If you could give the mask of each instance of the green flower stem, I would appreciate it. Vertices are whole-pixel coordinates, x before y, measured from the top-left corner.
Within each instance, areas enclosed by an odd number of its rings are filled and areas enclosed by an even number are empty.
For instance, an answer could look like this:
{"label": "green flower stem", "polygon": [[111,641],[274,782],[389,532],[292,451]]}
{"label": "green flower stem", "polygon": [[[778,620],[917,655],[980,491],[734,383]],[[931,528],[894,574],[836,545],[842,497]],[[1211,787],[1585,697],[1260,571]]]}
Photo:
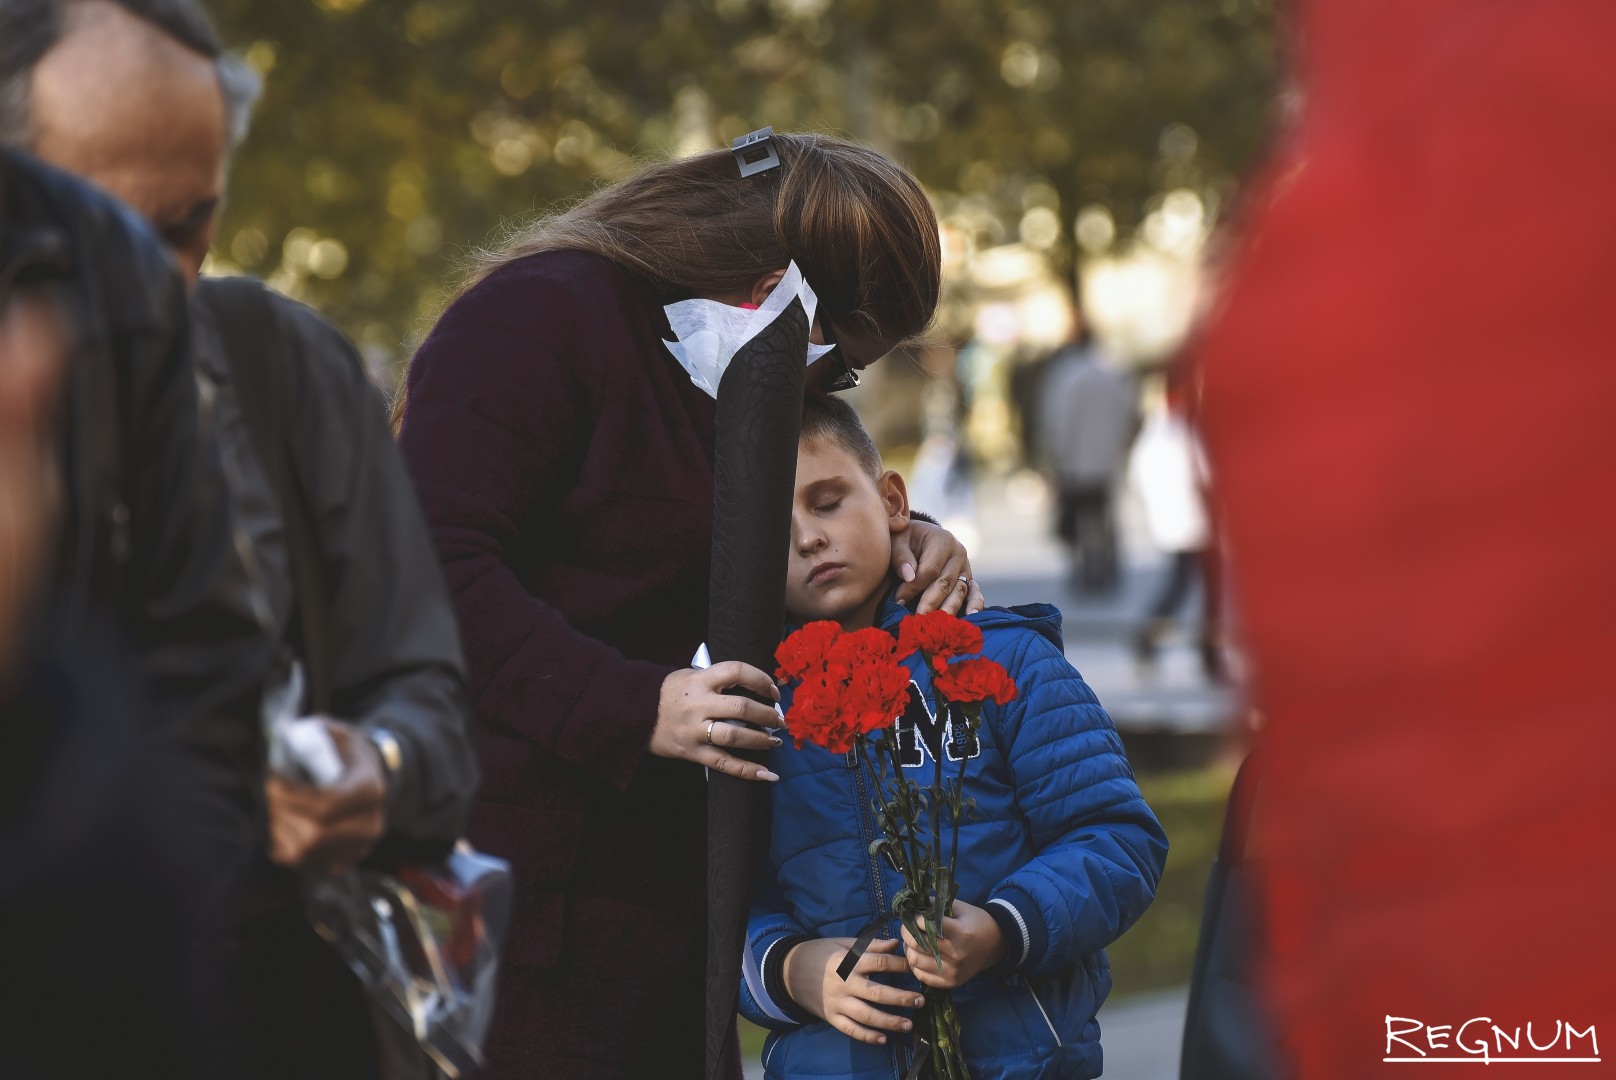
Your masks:
{"label": "green flower stem", "polygon": [[[946,779],[940,756],[934,759],[933,780],[926,791],[905,775],[896,741],[890,730],[860,740],[861,764],[871,775],[877,820],[889,851],[893,851],[904,886],[892,897],[892,910],[916,941],[926,941],[933,955],[940,958],[938,939],[944,917],[951,912],[957,888],[953,871],[958,852],[958,833],[963,804],[964,760],[958,776]],[[914,1014],[917,1053],[925,1058],[920,1075],[928,1080],[971,1080],[961,1049],[959,1021],[951,991],[924,987],[924,1003]],[[943,863],[943,807],[950,811],[949,862]],[[917,918],[924,914],[927,926],[921,931]]]}
{"label": "green flower stem", "polygon": [[[934,767],[931,804],[928,815],[932,844],[931,912],[928,918],[928,944],[940,967],[941,962],[938,941],[948,900],[943,894],[946,890],[942,886],[942,825],[941,818],[943,795],[943,769],[942,760],[945,751],[944,740],[940,736],[938,753],[933,755]],[[940,710],[945,716],[944,732],[946,732],[946,705]]]}

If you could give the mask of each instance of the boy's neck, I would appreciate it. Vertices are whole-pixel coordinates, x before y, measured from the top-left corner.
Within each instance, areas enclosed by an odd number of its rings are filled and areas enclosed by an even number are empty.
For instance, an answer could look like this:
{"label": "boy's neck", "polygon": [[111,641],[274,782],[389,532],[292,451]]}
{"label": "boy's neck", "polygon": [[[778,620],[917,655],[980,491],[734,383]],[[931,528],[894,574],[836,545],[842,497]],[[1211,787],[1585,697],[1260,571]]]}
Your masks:
{"label": "boy's neck", "polygon": [[883,581],[879,588],[874,591],[858,609],[839,621],[844,631],[853,631],[868,628],[876,625],[876,617],[880,610],[884,600],[896,583],[896,577],[890,574]]}
{"label": "boy's neck", "polygon": [[[876,625],[876,618],[886,597],[898,583],[897,575],[889,575],[878,589],[855,611],[842,618],[835,620],[842,629],[847,632],[868,628]],[[802,616],[788,611],[787,616],[789,621],[799,626],[818,620],[819,616]]]}

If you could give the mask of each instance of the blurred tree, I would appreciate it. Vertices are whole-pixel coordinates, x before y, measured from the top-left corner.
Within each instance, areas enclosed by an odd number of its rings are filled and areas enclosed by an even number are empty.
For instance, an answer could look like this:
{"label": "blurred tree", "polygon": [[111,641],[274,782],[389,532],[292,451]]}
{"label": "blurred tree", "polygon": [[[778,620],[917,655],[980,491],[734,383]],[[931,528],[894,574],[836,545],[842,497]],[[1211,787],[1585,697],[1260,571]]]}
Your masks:
{"label": "blurred tree", "polygon": [[302,296],[329,312],[378,356],[405,356],[436,310],[466,248],[490,242],[500,223],[578,196],[648,156],[710,147],[767,122],[780,130],[829,129],[869,142],[905,161],[981,244],[1020,238],[1064,268],[1071,264],[1074,221],[1082,210],[1103,225],[1084,234],[1088,247],[1131,232],[1162,193],[1188,187],[1215,204],[1264,136],[1274,92],[1271,0],[699,0],[605,4],[580,0],[210,0],[224,35],[266,76],[267,88],[251,137],[239,157],[215,257]]}

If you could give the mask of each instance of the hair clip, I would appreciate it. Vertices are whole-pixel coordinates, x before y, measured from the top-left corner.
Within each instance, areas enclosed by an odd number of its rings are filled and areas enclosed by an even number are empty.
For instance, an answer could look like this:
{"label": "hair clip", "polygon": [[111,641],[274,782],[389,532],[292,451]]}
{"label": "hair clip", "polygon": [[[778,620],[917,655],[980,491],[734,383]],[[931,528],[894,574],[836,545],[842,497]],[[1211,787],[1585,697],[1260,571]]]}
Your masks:
{"label": "hair clip", "polygon": [[781,162],[773,141],[774,134],[772,127],[765,127],[732,140],[732,152],[735,157],[742,179],[780,168]]}

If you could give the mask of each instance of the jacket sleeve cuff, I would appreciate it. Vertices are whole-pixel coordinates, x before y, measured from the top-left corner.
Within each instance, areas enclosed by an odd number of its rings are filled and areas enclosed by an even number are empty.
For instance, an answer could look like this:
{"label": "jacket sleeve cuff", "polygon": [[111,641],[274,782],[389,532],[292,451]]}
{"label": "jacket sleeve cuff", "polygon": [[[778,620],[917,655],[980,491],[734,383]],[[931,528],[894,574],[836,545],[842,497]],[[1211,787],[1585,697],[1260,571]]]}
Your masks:
{"label": "jacket sleeve cuff", "polygon": [[1013,885],[1005,885],[996,890],[985,906],[998,925],[1005,942],[1005,958],[995,973],[1004,976],[1035,966],[1041,961],[1048,949],[1047,928],[1036,904],[1028,894]]}
{"label": "jacket sleeve cuff", "polygon": [[409,736],[392,727],[379,723],[365,723],[360,730],[376,749],[382,761],[387,787],[387,823],[390,830],[402,820],[407,820],[421,800],[422,787],[421,759]]}
{"label": "jacket sleeve cuff", "polygon": [[452,835],[421,827],[422,755],[408,732],[385,724],[364,723],[358,726],[359,734],[373,746],[381,760],[386,780],[385,833],[364,861],[364,866],[391,872],[406,864],[434,864],[447,855],[459,837],[458,831]]}
{"label": "jacket sleeve cuff", "polygon": [[801,1007],[791,998],[786,986],[784,970],[786,956],[796,946],[810,940],[805,934],[786,934],[777,938],[766,947],[759,962],[763,994],[757,996],[759,1005],[774,1018],[793,1024],[811,1023],[815,1017]]}

